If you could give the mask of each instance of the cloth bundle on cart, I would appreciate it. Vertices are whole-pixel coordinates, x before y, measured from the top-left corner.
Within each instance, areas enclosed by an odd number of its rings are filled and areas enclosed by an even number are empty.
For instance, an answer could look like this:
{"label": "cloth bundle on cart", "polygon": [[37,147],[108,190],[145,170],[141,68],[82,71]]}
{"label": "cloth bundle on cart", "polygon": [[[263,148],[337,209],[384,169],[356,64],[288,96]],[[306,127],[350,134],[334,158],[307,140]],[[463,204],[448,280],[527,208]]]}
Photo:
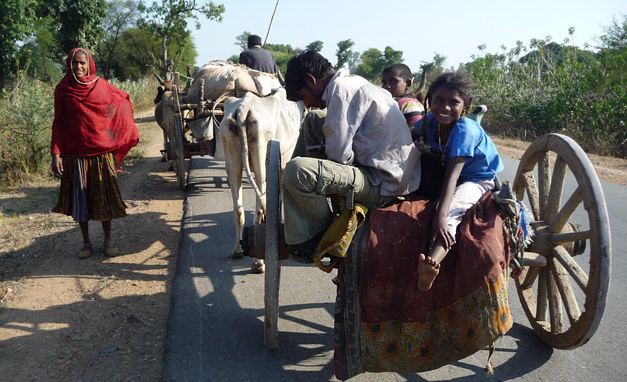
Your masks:
{"label": "cloth bundle on cart", "polygon": [[468,211],[458,229],[458,241],[443,261],[438,275],[431,290],[423,293],[417,287],[418,254],[428,252],[431,220],[436,208],[436,201],[411,198],[382,209],[371,209],[369,213],[369,232],[361,232],[355,239],[339,269],[335,319],[335,374],[338,379],[345,380],[363,372],[378,372],[391,371],[405,373],[432,370],[463,358],[489,345],[509,330],[513,323],[509,308],[507,289],[510,252],[507,234],[497,206],[488,193]]}

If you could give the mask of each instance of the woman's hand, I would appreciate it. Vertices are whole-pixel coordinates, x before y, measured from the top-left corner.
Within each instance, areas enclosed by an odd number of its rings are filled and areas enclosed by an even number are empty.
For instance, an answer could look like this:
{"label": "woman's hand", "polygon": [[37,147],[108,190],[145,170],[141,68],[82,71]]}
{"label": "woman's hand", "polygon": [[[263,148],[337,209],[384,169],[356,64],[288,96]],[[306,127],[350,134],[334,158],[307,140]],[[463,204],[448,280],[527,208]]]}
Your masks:
{"label": "woman's hand", "polygon": [[57,174],[58,175],[63,175],[64,170],[63,166],[63,162],[59,154],[53,154],[52,156],[52,160],[51,164],[53,173]]}

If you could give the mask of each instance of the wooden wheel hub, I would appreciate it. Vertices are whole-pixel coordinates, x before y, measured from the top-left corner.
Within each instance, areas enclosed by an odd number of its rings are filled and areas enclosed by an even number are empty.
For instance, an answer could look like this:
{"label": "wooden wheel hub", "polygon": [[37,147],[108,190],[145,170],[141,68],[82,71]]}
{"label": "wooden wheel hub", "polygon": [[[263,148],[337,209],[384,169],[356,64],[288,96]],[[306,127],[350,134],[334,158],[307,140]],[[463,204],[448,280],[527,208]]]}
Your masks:
{"label": "wooden wheel hub", "polygon": [[[556,243],[548,224],[542,221],[538,222],[532,222],[531,226],[533,230],[533,240],[526,250],[536,253],[547,258],[553,257],[553,251],[556,244],[561,244],[568,253],[572,256],[577,256],[583,254],[586,248],[586,240],[578,240],[562,243]],[[582,232],[582,228],[581,225],[568,222],[562,229],[561,234]]]}

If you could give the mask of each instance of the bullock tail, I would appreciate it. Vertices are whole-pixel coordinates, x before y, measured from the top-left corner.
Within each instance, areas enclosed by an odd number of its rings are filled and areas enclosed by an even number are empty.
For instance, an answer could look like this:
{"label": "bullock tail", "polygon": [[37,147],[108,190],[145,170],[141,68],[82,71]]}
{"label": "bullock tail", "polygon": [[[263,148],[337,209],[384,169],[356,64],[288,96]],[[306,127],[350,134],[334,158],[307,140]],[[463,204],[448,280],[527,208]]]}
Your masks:
{"label": "bullock tail", "polygon": [[[252,173],[250,167],[248,154],[249,150],[248,149],[247,134],[245,125],[248,117],[248,106],[240,108],[238,112],[237,123],[242,150],[242,159],[244,168],[247,176],[253,188],[258,199],[262,200],[263,195],[260,190],[256,183],[255,179],[253,179]],[[243,101],[241,106],[246,106]]]}

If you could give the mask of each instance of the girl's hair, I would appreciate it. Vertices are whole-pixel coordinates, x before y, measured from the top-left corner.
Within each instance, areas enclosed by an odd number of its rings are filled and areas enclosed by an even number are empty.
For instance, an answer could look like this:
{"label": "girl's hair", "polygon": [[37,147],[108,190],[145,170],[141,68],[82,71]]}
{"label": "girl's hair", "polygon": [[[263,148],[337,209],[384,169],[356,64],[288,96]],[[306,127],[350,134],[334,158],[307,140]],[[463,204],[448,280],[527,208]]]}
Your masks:
{"label": "girl's hair", "polygon": [[426,102],[430,107],[433,95],[441,88],[457,91],[459,92],[464,102],[464,112],[468,111],[470,107],[472,99],[472,95],[471,91],[472,85],[471,81],[465,76],[460,73],[452,72],[446,72],[437,77],[435,81],[431,84],[428,92],[426,96]]}
{"label": "girl's hair", "polygon": [[382,74],[389,73],[391,73],[396,76],[400,77],[405,81],[414,79],[410,69],[407,65],[400,63],[398,64],[393,64],[388,66],[383,70]]}

